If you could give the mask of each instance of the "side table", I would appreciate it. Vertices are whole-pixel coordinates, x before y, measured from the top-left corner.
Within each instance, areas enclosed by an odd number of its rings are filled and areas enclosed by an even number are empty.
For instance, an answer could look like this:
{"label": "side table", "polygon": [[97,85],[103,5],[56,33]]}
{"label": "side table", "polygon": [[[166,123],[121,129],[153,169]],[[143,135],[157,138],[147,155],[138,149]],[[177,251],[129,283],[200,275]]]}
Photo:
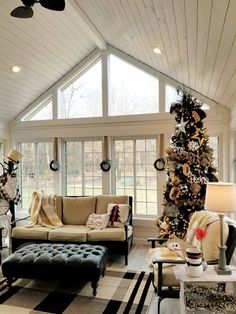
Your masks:
{"label": "side table", "polygon": [[[185,314],[187,313],[185,303],[185,287],[187,284],[191,284],[218,283],[232,283],[233,285],[233,295],[236,295],[236,268],[234,265],[232,268],[232,274],[230,275],[219,275],[215,272],[214,267],[213,265],[208,265],[207,269],[206,270],[201,277],[191,277],[186,274],[186,272],[185,265],[178,265],[174,266],[174,271],[176,278],[176,279],[180,280],[180,312],[181,314]],[[212,311],[210,308],[210,313],[212,313]]]}

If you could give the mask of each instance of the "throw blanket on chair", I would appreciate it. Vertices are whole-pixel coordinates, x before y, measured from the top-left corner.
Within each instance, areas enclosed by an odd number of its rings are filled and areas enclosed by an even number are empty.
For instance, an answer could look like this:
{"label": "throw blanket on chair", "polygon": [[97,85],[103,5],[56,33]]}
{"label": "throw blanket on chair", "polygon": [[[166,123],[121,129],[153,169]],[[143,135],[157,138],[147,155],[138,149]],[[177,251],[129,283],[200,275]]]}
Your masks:
{"label": "throw blanket on chair", "polygon": [[196,228],[200,227],[205,230],[208,225],[209,224],[219,219],[218,214],[215,212],[203,210],[202,211],[198,211],[194,212],[190,220],[186,236],[186,241],[196,247],[200,247],[200,241],[197,240],[195,234],[195,232]]}
{"label": "throw blanket on chair", "polygon": [[42,191],[35,191],[32,196],[32,200],[30,208],[30,216],[29,223],[27,227],[39,226],[43,226],[51,228],[60,227],[63,225],[55,210],[56,206],[56,199],[54,194],[48,195],[46,194]]}

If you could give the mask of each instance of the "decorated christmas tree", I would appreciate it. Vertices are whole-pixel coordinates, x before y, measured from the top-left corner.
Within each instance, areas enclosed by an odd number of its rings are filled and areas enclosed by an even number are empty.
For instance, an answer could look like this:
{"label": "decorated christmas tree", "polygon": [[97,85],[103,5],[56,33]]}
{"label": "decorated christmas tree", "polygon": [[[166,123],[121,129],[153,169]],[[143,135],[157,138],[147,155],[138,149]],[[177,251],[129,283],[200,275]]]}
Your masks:
{"label": "decorated christmas tree", "polygon": [[166,158],[167,180],[163,197],[163,212],[161,217],[157,219],[157,224],[160,229],[159,236],[168,237],[173,234],[180,238],[185,236],[189,221],[192,213],[200,210],[204,210],[204,205],[206,189],[206,183],[211,182],[219,181],[215,175],[216,169],[213,165],[213,149],[209,147],[209,137],[203,123],[206,114],[202,108],[203,104],[197,99],[193,98],[190,94],[185,91],[178,89],[179,98],[176,102],[171,104],[170,113],[175,115],[176,124],[175,131],[171,138],[170,145],[166,151]]}

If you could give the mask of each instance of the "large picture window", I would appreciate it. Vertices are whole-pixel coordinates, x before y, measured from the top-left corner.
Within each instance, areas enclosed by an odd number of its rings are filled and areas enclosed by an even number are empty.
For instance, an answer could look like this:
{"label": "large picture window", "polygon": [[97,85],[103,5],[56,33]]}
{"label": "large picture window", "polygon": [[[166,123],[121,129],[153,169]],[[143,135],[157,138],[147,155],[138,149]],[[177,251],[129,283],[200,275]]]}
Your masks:
{"label": "large picture window", "polygon": [[217,170],[216,175],[218,178],[219,174],[219,165],[220,167],[219,160],[219,146],[220,148],[219,143],[219,137],[217,136],[210,136],[209,139],[209,145],[213,150],[213,165]]}
{"label": "large picture window", "polygon": [[53,155],[53,146],[52,142],[33,142],[29,143],[21,143],[19,146],[19,151],[22,153],[23,157],[19,165],[19,180],[22,199],[22,203],[20,207],[24,209],[28,209],[31,203],[32,195],[33,191],[38,190],[43,190],[49,194],[54,192],[53,173],[50,169],[49,165]]}
{"label": "large picture window", "polygon": [[72,195],[70,196],[79,195],[84,195],[86,196],[102,194],[102,172],[100,168],[100,164],[102,160],[102,141],[98,140],[91,140],[86,141],[65,141],[65,161],[66,183],[66,195]]}
{"label": "large picture window", "polygon": [[69,82],[65,87],[61,89],[61,99],[59,103],[58,110],[58,116],[60,119],[71,118],[78,118],[97,117],[102,116],[102,98],[101,71],[101,60],[89,67],[76,79],[72,82]]}
{"label": "large picture window", "polygon": [[127,115],[142,114],[155,113],[159,112],[159,82],[157,78],[124,61],[117,57],[111,54],[110,57],[110,94],[109,115],[113,116],[120,115]]}
{"label": "large picture window", "polygon": [[114,189],[116,194],[121,195],[126,194],[134,197],[134,210],[136,215],[157,215],[157,172],[153,165],[156,159],[157,153],[156,146],[157,148],[157,140],[154,138],[141,138],[139,139],[120,139],[114,140],[113,152],[115,163],[115,185]]}

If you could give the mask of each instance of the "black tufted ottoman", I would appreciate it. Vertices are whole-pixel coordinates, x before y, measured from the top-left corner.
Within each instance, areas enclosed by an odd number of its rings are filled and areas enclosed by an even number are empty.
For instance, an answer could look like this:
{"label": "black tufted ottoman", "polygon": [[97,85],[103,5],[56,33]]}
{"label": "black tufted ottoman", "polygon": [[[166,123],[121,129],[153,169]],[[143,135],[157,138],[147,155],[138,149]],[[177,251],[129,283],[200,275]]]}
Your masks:
{"label": "black tufted ottoman", "polygon": [[93,289],[93,295],[96,296],[96,290],[100,276],[104,274],[106,267],[108,253],[107,248],[99,245],[77,244],[47,244],[33,244],[27,245],[16,251],[7,258],[2,264],[2,274],[6,277],[9,287],[16,278],[43,279],[72,280],[85,281],[91,281],[91,285]]}

